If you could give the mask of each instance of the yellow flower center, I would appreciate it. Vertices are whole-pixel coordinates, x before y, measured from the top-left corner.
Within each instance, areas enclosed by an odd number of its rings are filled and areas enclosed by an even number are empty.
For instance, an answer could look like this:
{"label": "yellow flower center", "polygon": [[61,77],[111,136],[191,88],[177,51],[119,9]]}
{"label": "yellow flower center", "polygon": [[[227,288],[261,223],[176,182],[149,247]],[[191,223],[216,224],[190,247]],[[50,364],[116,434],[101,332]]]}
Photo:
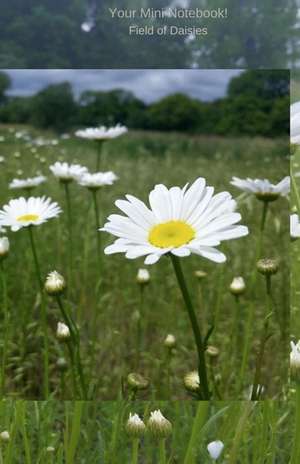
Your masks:
{"label": "yellow flower center", "polygon": [[26,215],[19,216],[17,219],[17,221],[22,222],[28,222],[35,221],[39,219],[39,216],[35,214],[24,214]]}
{"label": "yellow flower center", "polygon": [[167,248],[172,247],[176,248],[189,243],[195,236],[195,232],[191,226],[182,221],[170,221],[165,223],[159,224],[154,226],[150,231],[148,239],[151,244],[157,247],[162,248]]}

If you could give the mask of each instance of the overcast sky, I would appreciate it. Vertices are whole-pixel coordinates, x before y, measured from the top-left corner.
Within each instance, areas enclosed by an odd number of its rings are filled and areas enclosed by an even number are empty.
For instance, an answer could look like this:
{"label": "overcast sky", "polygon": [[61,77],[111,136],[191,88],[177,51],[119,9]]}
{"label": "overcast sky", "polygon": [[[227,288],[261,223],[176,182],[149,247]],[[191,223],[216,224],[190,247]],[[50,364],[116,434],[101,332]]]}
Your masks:
{"label": "overcast sky", "polygon": [[78,95],[85,90],[108,90],[119,88],[130,90],[138,97],[146,102],[151,102],[157,100],[166,95],[177,92],[182,92],[199,99],[208,101],[225,96],[228,83],[232,77],[242,72],[238,70],[120,70],[5,70],[10,76],[12,80],[12,87],[10,91],[10,95],[30,95],[38,91],[47,85],[64,81],[68,81],[72,84],[75,94]]}

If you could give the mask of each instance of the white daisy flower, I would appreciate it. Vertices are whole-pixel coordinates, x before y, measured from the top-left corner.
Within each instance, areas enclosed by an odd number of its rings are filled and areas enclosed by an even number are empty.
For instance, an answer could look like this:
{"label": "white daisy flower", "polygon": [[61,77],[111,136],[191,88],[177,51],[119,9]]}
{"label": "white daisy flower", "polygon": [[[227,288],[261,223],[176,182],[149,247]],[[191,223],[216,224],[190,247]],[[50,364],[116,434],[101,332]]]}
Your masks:
{"label": "white daisy flower", "polygon": [[111,171],[106,171],[108,172],[104,172],[90,173],[88,172],[83,174],[80,178],[78,182],[80,185],[86,187],[90,189],[97,189],[103,186],[111,185],[119,178]]}
{"label": "white daisy flower", "polygon": [[51,170],[55,177],[56,177],[62,182],[70,182],[74,180],[79,180],[83,174],[87,173],[88,172],[87,168],[82,166],[78,164],[73,164],[69,165],[68,163],[64,162],[56,162],[48,168]]}
{"label": "white daisy flower", "polygon": [[105,126],[103,126],[96,128],[89,128],[81,130],[77,130],[75,133],[76,136],[79,137],[92,140],[98,140],[103,141],[111,139],[113,139],[122,135],[128,131],[127,127],[118,124],[114,127],[109,128]]}
{"label": "white daisy flower", "polygon": [[267,179],[253,179],[249,178],[245,179],[241,179],[237,177],[233,177],[230,183],[241,190],[248,193],[252,193],[259,199],[265,201],[274,201],[280,196],[286,197],[290,191],[290,177],[286,176],[277,184],[273,184]]}
{"label": "white daisy flower", "polygon": [[300,223],[298,214],[294,214],[290,215],[290,235],[292,239],[296,239],[300,237]]}
{"label": "white daisy flower", "polygon": [[47,178],[41,175],[40,175],[32,178],[22,179],[13,179],[11,183],[10,181],[9,188],[12,189],[31,189],[45,182]]}
{"label": "white daisy flower", "polygon": [[180,257],[189,256],[192,252],[218,263],[226,261],[226,256],[216,248],[222,241],[240,237],[248,234],[248,227],[235,224],[241,220],[240,214],[235,212],[236,204],[229,192],[222,192],[214,195],[214,188],[206,185],[205,178],[198,178],[188,189],[188,184],[184,188],[174,187],[168,189],[162,184],[156,185],[149,195],[150,209],[140,200],[131,195],[126,195],[127,200],[119,200],[114,204],[128,216],[114,214],[108,217],[108,221],[101,230],[119,237],[113,244],[105,249],[105,254],[120,253],[126,253],[126,257],[130,259],[146,256],[145,264],[154,264],[164,255],[170,253]]}
{"label": "white daisy flower", "polygon": [[56,201],[52,203],[50,198],[42,197],[31,197],[27,199],[21,197],[19,198],[10,200],[8,204],[4,206],[2,210],[0,210],[0,226],[10,227],[12,231],[17,231],[23,227],[40,225],[48,220],[48,219],[56,217],[62,212]]}
{"label": "white daisy flower", "polygon": [[211,458],[215,461],[219,458],[223,450],[224,446],[223,442],[219,440],[217,440],[208,444],[207,447],[208,452]]}
{"label": "white daisy flower", "polygon": [[290,139],[292,144],[300,144],[300,102],[297,102],[290,106]]}

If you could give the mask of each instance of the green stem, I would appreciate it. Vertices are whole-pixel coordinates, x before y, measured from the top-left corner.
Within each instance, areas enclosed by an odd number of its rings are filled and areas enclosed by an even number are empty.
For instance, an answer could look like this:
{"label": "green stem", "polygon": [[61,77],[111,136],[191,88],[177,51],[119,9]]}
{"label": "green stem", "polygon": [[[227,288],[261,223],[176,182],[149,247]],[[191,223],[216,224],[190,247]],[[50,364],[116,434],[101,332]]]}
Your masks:
{"label": "green stem", "polygon": [[3,312],[4,316],[3,333],[3,349],[2,354],[1,373],[0,396],[0,398],[3,398],[5,391],[5,381],[6,367],[7,349],[9,334],[9,323],[8,302],[7,283],[4,265],[4,259],[0,260],[0,266],[2,286],[3,300]]}
{"label": "green stem", "polygon": [[159,459],[159,464],[167,464],[166,453],[165,443],[165,439],[161,439],[159,442],[159,455],[160,461]]}
{"label": "green stem", "polygon": [[292,190],[295,196],[297,210],[299,217],[300,215],[300,197],[296,181],[294,176],[291,170],[291,180]]}
{"label": "green stem", "polygon": [[75,352],[75,363],[79,378],[82,394],[82,399],[87,400],[87,388],[85,382],[85,378],[82,366],[81,358],[80,353],[80,338],[78,330],[76,324],[68,313],[65,309],[63,302],[59,295],[57,295],[57,302],[61,312],[65,324],[69,327],[71,338],[72,345],[73,345],[71,352],[70,351],[71,362],[74,362],[73,349],[74,346]]}
{"label": "green stem", "polygon": [[[245,380],[246,368],[248,364],[250,354],[251,338],[252,340],[254,322],[255,312],[256,305],[252,302],[249,309],[247,318],[245,326],[245,340],[242,358],[241,366],[238,378],[238,383],[237,394],[239,393]],[[256,246],[256,250],[254,266],[251,280],[250,287],[251,291],[254,292],[256,283],[257,275],[256,264],[259,259],[261,255],[262,249],[263,236],[265,228],[266,220],[268,209],[268,202],[263,202],[263,207],[261,220],[260,229],[258,240]]]}
{"label": "green stem", "polygon": [[143,332],[142,319],[143,315],[144,297],[144,285],[140,285],[140,308],[138,313],[137,322],[137,335],[136,356],[136,368],[138,369],[140,361],[140,356],[142,348]]}
{"label": "green stem", "polygon": [[139,444],[140,440],[137,438],[133,440],[132,445],[132,457],[131,464],[138,464],[138,456]]}
{"label": "green stem", "polygon": [[259,350],[256,363],[256,367],[252,389],[251,401],[255,401],[258,400],[261,392],[257,390],[260,384],[261,386],[261,373],[265,349],[268,338],[269,326],[269,319],[272,312],[272,304],[271,281],[271,276],[266,274],[266,284],[267,314],[265,318],[264,323]]}
{"label": "green stem", "polygon": [[179,286],[187,309],[191,324],[193,332],[197,350],[198,356],[198,370],[200,382],[201,396],[203,400],[207,400],[210,398],[210,394],[209,390],[205,357],[205,347],[202,338],[200,329],[194,309],[186,284],[179,259],[175,255],[170,254],[172,262]]}
{"label": "green stem", "polygon": [[102,141],[98,141],[97,144],[97,152],[96,167],[96,171],[99,172],[101,164],[102,153],[103,143]]}
{"label": "green stem", "polygon": [[36,249],[33,231],[33,226],[28,227],[30,242],[31,245],[35,266],[36,275],[38,282],[41,298],[41,314],[43,335],[44,345],[43,359],[44,369],[44,391],[45,399],[49,398],[49,352],[48,335],[47,318],[46,305],[44,291],[39,262]]}
{"label": "green stem", "polygon": [[99,232],[100,226],[99,206],[98,201],[98,191],[95,189],[91,189],[92,196],[93,200],[95,216],[96,228],[96,235],[97,251],[96,249],[98,264],[99,271],[101,271],[102,266],[101,263],[101,233]]}
{"label": "green stem", "polygon": [[196,459],[196,455],[195,450],[199,445],[199,439],[201,431],[205,422],[207,418],[209,407],[209,402],[205,401],[205,402],[202,401],[198,403],[196,415],[193,422],[193,426],[188,445],[184,460],[184,464],[194,464]]}
{"label": "green stem", "polygon": [[300,460],[300,383],[298,383],[296,387],[296,417],[295,430],[294,441],[291,459],[290,464],[299,464]]}
{"label": "green stem", "polygon": [[244,402],[241,407],[244,408],[244,409],[236,427],[236,430],[235,435],[233,441],[232,448],[229,455],[228,464],[236,464],[239,462],[238,459],[238,454],[242,439],[245,428],[248,422],[249,416],[253,408],[253,403],[249,402]]}
{"label": "green stem", "polygon": [[64,182],[63,185],[64,185],[66,201],[67,210],[68,226],[68,234],[69,238],[68,243],[68,247],[69,267],[69,286],[71,289],[71,281],[73,262],[73,228],[72,213],[71,198],[69,186],[69,182]]}

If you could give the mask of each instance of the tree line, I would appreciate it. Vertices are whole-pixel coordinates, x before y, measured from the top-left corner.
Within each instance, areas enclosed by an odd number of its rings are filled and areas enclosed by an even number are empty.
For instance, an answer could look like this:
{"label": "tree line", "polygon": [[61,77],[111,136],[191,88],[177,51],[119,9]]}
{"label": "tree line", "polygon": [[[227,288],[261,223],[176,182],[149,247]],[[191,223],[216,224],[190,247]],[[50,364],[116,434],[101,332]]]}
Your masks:
{"label": "tree line", "polygon": [[20,123],[30,124],[43,129],[52,129],[61,133],[81,126],[112,125],[120,122],[132,129],[167,131],[179,131],[198,134],[235,135],[259,135],[269,137],[289,135],[289,72],[284,70],[249,70],[232,79],[229,84],[226,97],[209,102],[204,102],[181,93],[172,94],[150,104],[147,104],[125,89],[117,89],[109,91],[85,91],[75,99],[70,82],[64,82],[48,86],[32,96],[9,96],[8,91],[11,84],[9,76],[0,72],[0,122],[13,124]]}

